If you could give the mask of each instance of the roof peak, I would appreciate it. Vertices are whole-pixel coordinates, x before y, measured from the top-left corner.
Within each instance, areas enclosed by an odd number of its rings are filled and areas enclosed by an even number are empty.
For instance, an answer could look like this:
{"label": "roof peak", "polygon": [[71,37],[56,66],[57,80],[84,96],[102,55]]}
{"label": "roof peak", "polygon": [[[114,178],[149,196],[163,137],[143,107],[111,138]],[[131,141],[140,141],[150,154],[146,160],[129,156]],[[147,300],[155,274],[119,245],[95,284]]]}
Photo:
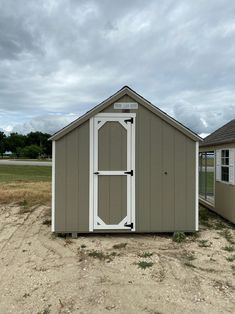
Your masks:
{"label": "roof peak", "polygon": [[122,88],[102,102],[74,121],[53,135],[49,140],[57,140],[59,139],[86,121],[95,114],[96,114],[103,110],[108,106],[119,99],[126,94],[133,98],[137,102],[141,104],[167,122],[195,141],[203,140],[198,135],[182,124],[154,105],[127,85],[122,87]]}

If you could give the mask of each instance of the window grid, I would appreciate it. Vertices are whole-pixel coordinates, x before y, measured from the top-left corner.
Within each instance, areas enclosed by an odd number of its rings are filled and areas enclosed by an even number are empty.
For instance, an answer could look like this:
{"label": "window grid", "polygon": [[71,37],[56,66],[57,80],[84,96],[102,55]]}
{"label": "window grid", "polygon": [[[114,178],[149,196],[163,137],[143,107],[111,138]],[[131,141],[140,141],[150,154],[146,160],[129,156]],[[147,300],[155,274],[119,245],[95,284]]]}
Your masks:
{"label": "window grid", "polygon": [[229,182],[229,150],[222,150],[221,153],[221,181],[228,182]]}

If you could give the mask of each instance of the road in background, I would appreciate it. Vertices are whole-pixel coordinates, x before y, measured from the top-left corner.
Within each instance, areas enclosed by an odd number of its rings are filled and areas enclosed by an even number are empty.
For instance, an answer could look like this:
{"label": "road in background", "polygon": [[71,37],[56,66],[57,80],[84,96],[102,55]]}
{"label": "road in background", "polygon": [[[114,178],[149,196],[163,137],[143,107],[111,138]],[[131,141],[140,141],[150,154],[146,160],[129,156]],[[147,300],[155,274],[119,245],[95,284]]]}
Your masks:
{"label": "road in background", "polygon": [[50,161],[44,161],[22,160],[12,160],[8,159],[10,160],[0,160],[0,165],[14,165],[31,166],[52,166],[52,162]]}

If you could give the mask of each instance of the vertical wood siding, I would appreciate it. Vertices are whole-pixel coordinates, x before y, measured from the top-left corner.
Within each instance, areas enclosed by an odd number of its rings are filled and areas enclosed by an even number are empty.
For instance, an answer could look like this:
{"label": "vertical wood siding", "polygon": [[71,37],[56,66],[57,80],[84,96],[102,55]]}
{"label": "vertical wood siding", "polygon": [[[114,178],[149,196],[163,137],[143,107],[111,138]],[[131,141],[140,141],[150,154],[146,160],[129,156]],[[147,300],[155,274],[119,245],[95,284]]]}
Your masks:
{"label": "vertical wood siding", "polygon": [[[129,111],[136,113],[136,232],[194,231],[195,229],[195,142],[162,120],[140,104],[138,109]],[[55,231],[59,232],[89,232],[89,226],[89,122],[86,122],[56,142],[56,208]],[[104,110],[104,112],[122,112],[113,108],[113,104]],[[129,96],[125,96],[120,99],[121,102],[134,102]]]}
{"label": "vertical wood siding", "polygon": [[89,123],[87,122],[58,141],[56,141],[56,153],[55,170],[56,174],[55,181],[55,232],[74,232],[72,231],[87,232],[89,229],[89,154]]}

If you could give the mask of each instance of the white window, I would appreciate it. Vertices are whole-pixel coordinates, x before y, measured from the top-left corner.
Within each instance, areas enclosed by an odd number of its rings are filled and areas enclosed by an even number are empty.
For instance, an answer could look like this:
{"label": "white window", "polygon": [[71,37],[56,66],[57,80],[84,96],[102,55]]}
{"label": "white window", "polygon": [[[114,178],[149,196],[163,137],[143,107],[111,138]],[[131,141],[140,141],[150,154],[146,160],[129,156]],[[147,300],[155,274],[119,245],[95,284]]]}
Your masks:
{"label": "white window", "polygon": [[223,149],[225,150],[221,150],[221,181],[228,182],[229,182],[229,149]]}
{"label": "white window", "polygon": [[216,181],[218,181],[226,183],[235,184],[234,179],[235,175],[234,170],[235,172],[234,161],[234,155],[235,149],[230,149],[224,148],[226,149],[217,150],[216,153]]}

